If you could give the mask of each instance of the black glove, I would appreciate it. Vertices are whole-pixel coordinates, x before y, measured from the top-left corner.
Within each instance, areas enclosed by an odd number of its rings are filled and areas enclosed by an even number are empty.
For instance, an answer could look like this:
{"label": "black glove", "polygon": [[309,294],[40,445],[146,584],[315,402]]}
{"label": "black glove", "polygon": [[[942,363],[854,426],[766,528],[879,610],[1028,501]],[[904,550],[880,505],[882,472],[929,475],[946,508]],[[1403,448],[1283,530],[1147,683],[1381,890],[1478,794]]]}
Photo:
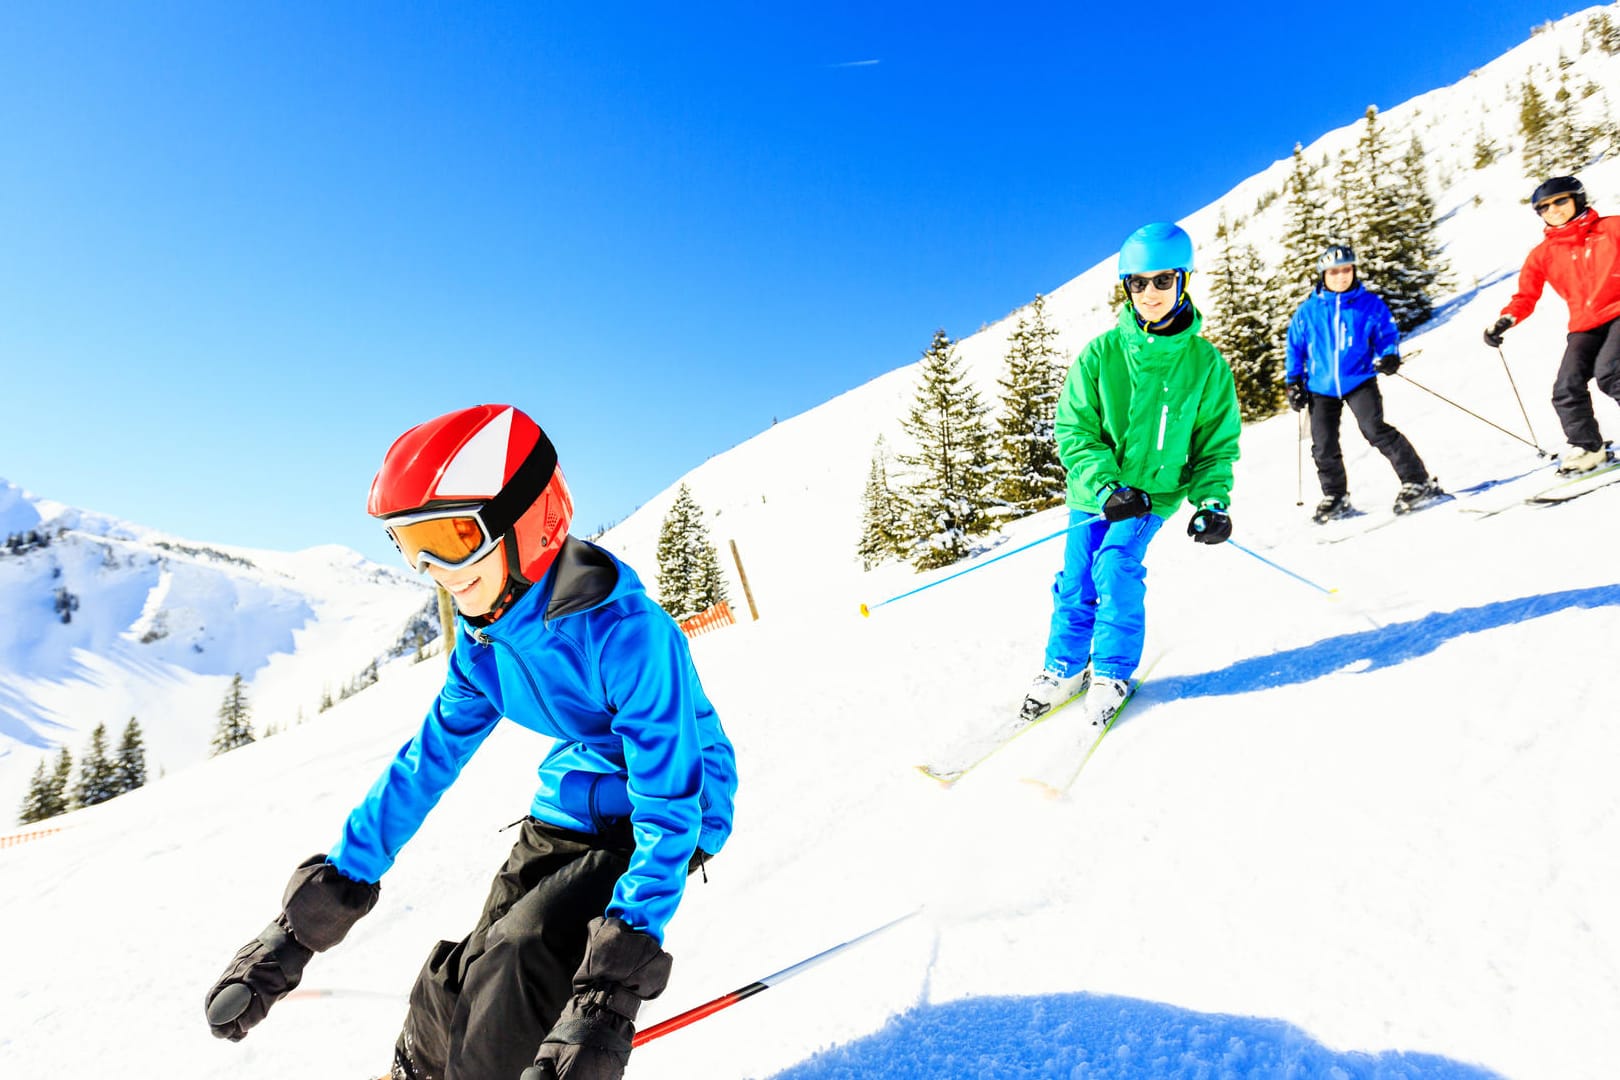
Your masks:
{"label": "black glove", "polygon": [[304,861],[293,874],[284,893],[283,910],[259,936],[242,948],[204,998],[207,1018],[214,1036],[237,1041],[265,1017],[270,1007],[298,985],[305,965],[315,951],[324,951],[341,941],[353,924],[377,903],[379,885],[354,881],[344,876],[320,854]]}
{"label": "black glove", "polygon": [[1232,530],[1231,520],[1224,507],[1218,503],[1212,503],[1202,507],[1192,516],[1188,526],[1188,534],[1195,542],[1212,545],[1222,543],[1230,538]]}
{"label": "black glove", "polygon": [[1310,397],[1309,392],[1303,381],[1289,381],[1286,385],[1286,396],[1291,409],[1297,412],[1303,410],[1308,406]]}
{"label": "black glove", "polygon": [[1395,375],[1403,362],[1397,353],[1389,353],[1377,359],[1374,363],[1374,368],[1379,375]]}
{"label": "black glove", "polygon": [[635,1019],[642,1001],[657,997],[667,985],[673,960],[652,936],[631,928],[615,916],[592,919],[585,957],[572,983],[575,992],[539,1048],[534,1065],[523,1072],[520,1080],[620,1080],[631,1052]]}
{"label": "black glove", "polygon": [[1113,522],[1140,517],[1151,512],[1151,497],[1145,492],[1129,486],[1120,485],[1114,487],[1103,504],[1102,511],[1103,516],[1108,522]]}
{"label": "black glove", "polygon": [[1502,345],[1504,333],[1516,323],[1513,317],[1504,315],[1497,320],[1495,324],[1484,332],[1483,339],[1489,347],[1498,348]]}

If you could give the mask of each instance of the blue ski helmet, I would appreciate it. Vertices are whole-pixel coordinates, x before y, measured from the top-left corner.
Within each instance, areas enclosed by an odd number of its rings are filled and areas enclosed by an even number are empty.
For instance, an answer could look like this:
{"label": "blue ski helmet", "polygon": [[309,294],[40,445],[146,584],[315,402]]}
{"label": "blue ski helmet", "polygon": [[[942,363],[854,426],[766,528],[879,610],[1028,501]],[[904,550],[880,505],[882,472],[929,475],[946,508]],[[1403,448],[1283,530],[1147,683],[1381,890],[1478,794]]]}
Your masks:
{"label": "blue ski helmet", "polygon": [[1318,261],[1318,271],[1324,271],[1330,268],[1348,265],[1355,265],[1357,260],[1352,247],[1348,245],[1333,245],[1326,249]]}
{"label": "blue ski helmet", "polygon": [[1588,204],[1583,184],[1575,176],[1563,176],[1548,179],[1536,188],[1530,199],[1532,209],[1539,215],[1541,204],[1554,197],[1567,194],[1574,197],[1577,216],[1586,210]]}
{"label": "blue ski helmet", "polygon": [[1154,222],[1139,228],[1126,239],[1120,250],[1118,260],[1118,274],[1122,279],[1134,274],[1143,274],[1155,271],[1176,270],[1191,272],[1194,268],[1194,251],[1191,237],[1174,223]]}

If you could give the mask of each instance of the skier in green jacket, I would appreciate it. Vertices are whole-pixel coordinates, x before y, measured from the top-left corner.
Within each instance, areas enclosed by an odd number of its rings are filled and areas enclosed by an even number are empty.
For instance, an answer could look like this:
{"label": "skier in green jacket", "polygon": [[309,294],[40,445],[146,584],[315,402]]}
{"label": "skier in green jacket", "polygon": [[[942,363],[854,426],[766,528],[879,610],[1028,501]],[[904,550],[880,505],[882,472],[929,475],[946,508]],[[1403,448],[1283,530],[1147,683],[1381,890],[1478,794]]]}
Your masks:
{"label": "skier in green jacket", "polygon": [[1044,668],[1029,690],[1021,712],[1031,719],[1084,692],[1089,722],[1104,728],[1129,693],[1129,679],[1141,661],[1145,628],[1145,572],[1142,561],[1147,545],[1184,498],[1196,508],[1187,530],[1194,541],[1214,545],[1230,538],[1232,525],[1227,511],[1239,447],[1240,413],[1231,369],[1215,347],[1198,334],[1203,322],[1186,289],[1194,264],[1191,237],[1172,223],[1152,223],[1134,232],[1120,249],[1118,271],[1127,296],[1116,326],[1089,342],[1070,369],[1056,412],[1056,442],[1066,472],[1070,524],[1063,566],[1053,585],[1054,604]]}

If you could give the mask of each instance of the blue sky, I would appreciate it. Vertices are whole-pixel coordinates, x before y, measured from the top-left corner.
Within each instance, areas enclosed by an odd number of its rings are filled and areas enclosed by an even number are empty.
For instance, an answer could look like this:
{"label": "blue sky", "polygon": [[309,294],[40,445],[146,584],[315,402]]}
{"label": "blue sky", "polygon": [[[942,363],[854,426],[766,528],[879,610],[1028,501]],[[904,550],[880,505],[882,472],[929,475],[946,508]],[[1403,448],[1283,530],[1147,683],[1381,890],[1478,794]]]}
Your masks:
{"label": "blue sky", "polygon": [[1105,258],[1137,224],[1186,215],[1320,133],[1467,75],[1565,9],[1509,0],[1475,10],[1393,3],[1209,6],[1044,4],[86,3],[8,0],[0,19],[0,475],[38,494],[196,539],[286,549],[336,542],[391,560],[393,548],[363,512],[367,486],[389,443],[408,426],[462,405],[498,400],[523,406],[550,432],[576,494],[580,532],[620,519],[707,457],[920,355],[936,326],[960,338]]}

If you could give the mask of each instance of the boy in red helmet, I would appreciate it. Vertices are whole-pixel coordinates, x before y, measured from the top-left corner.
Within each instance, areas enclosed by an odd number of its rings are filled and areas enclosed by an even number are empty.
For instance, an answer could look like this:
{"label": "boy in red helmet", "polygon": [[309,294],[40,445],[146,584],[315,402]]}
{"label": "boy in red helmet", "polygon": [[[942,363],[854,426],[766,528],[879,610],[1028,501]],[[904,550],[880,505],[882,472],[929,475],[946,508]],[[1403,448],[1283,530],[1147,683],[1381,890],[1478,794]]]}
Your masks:
{"label": "boy in red helmet", "polygon": [[279,918],[238,953],[205,1000],[210,1027],[219,1037],[240,1040],[299,979],[311,954],[334,946],[377,901],[380,878],[501,716],[556,739],[539,768],[540,782],[519,837],[470,934],[432,949],[413,989],[390,1076],[402,1080],[617,1080],[628,1059],[639,1004],[663,991],[671,970],[662,932],[681,899],[688,871],[719,851],[730,832],[736,779],[733,748],[700,684],[682,631],[646,593],[633,571],[606,551],[567,534],[573,506],[551,443],[532,419],[511,406],[487,405],[455,412],[413,428],[393,444],[372,486],[367,511],[381,520],[408,563],[451,593],[461,617],[446,682],[416,735],[401,749],[348,820],[336,847],[301,864],[288,884]]}
{"label": "boy in red helmet", "polygon": [[1595,416],[1589,385],[1594,379],[1599,389],[1620,403],[1620,218],[1601,216],[1588,204],[1583,184],[1573,175],[1547,179],[1532,194],[1531,205],[1544,223],[1544,239],[1530,252],[1522,267],[1516,292],[1484,337],[1486,344],[1499,349],[1506,331],[1530,315],[1547,285],[1566,301],[1569,311],[1567,345],[1554,384],[1552,401],[1569,445],[1560,456],[1559,473],[1574,474],[1592,471],[1612,459]]}

